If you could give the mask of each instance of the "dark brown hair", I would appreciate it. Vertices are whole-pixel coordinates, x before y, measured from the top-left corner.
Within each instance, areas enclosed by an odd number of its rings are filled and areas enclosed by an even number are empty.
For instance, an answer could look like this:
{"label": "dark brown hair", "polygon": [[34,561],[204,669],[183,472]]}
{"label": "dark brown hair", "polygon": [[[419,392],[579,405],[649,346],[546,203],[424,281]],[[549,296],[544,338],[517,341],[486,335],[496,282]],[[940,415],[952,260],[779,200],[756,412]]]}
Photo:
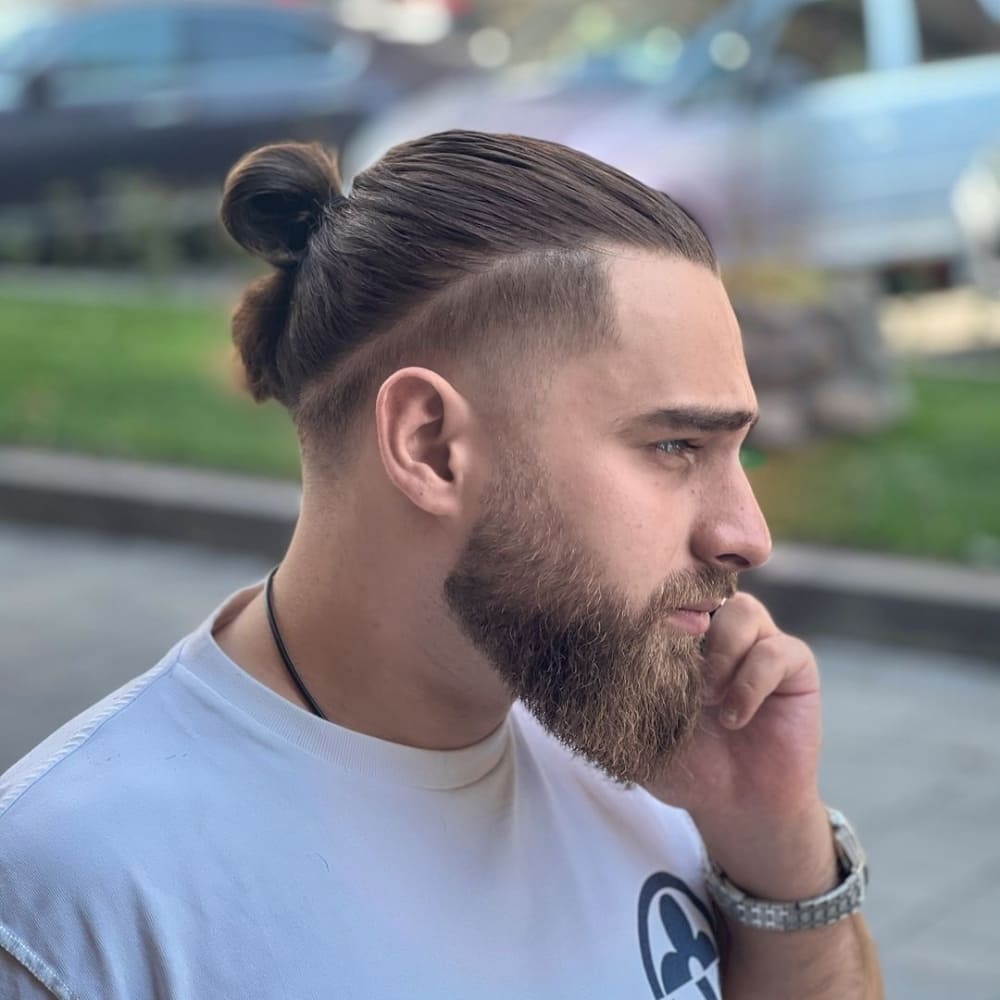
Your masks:
{"label": "dark brown hair", "polygon": [[258,401],[273,396],[290,410],[305,444],[316,432],[342,434],[390,371],[445,353],[469,352],[485,365],[494,385],[512,382],[510,367],[520,357],[551,357],[588,350],[615,334],[603,262],[607,250],[622,247],[656,251],[717,268],[712,248],[699,226],[672,199],[598,160],[558,144],[519,136],[450,130],[397,146],[355,179],[350,197],[344,197],[335,160],[320,145],[278,144],[248,153],[230,172],[223,197],[222,220],[234,239],[277,269],[249,286],[233,319],[233,336],[244,363],[249,389]]}

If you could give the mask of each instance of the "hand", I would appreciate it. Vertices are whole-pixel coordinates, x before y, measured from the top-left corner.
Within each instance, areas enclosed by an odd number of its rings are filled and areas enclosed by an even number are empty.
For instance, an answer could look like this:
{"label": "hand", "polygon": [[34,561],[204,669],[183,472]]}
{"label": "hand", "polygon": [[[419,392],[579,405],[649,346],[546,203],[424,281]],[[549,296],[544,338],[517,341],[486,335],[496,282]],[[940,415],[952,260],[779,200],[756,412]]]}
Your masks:
{"label": "hand", "polygon": [[[738,593],[716,613],[706,638],[706,705],[690,745],[647,790],[662,800],[688,810],[700,830],[710,854],[747,890],[764,885],[774,898],[798,898],[798,885],[826,881],[834,869],[832,840],[816,784],[821,736],[821,713],[818,667],[807,644],[780,631],[761,602],[746,593]],[[794,859],[810,870],[801,881],[785,879],[782,868]],[[747,871],[747,882],[739,882],[740,872]]]}

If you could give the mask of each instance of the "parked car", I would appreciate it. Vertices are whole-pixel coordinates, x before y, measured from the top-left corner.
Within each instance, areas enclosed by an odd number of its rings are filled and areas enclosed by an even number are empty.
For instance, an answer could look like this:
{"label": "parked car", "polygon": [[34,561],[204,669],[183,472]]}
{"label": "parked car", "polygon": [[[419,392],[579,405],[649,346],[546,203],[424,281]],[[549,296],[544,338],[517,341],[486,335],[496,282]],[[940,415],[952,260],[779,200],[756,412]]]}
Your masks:
{"label": "parked car", "polygon": [[351,174],[403,139],[453,126],[522,132],[560,141],[616,164],[675,197],[704,224],[725,259],[789,259],[825,267],[897,271],[901,266],[931,262],[961,265],[967,242],[952,209],[952,193],[962,173],[1000,138],[1000,4],[995,0],[743,0],[729,3],[683,37],[672,29],[667,2],[658,38],[669,40],[652,72],[634,72],[645,39],[540,75],[500,74],[487,83],[437,89],[398,106],[362,128],[348,148],[345,165]]}
{"label": "parked car", "polygon": [[282,138],[315,139],[339,144],[368,116],[399,96],[402,86],[381,67],[373,68],[372,42],[344,31],[317,9],[266,4],[132,2],[56,13],[37,7],[33,18],[0,36],[0,201],[10,203],[39,199],[57,182],[68,180],[86,195],[97,191],[108,171],[137,171],[176,182],[219,181],[236,158],[252,146]]}

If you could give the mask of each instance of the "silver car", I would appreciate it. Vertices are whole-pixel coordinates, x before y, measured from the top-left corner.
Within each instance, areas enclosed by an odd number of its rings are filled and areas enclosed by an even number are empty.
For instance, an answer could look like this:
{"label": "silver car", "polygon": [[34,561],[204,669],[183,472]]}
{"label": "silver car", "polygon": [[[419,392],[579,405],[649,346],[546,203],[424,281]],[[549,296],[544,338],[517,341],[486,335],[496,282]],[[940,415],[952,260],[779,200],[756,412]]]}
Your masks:
{"label": "silver car", "polygon": [[[1000,4],[995,0],[748,0],[722,4],[704,21],[684,34],[673,30],[668,2],[659,24],[648,27],[644,36],[597,59],[578,60],[565,72],[497,74],[485,82],[445,87],[397,107],[360,130],[345,155],[348,171],[358,170],[401,139],[451,127],[522,132],[564,142],[620,166],[672,195],[703,223],[725,259],[789,259],[826,267],[894,271],[905,265],[935,263],[953,270],[963,264],[967,242],[952,205],[958,178],[1000,143]],[[661,41],[655,72],[636,72],[637,60],[655,37]]]}

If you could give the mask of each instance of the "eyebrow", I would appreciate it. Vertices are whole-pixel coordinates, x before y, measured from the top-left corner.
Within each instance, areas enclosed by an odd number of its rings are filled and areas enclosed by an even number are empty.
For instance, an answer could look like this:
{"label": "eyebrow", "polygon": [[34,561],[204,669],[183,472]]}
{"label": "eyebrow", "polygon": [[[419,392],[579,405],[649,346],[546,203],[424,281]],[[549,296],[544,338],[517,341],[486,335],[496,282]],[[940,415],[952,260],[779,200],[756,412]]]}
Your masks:
{"label": "eyebrow", "polygon": [[659,409],[639,416],[630,423],[673,430],[692,429],[702,432],[736,431],[746,428],[752,429],[759,420],[759,413],[748,410],[726,410],[707,407],[682,407]]}

